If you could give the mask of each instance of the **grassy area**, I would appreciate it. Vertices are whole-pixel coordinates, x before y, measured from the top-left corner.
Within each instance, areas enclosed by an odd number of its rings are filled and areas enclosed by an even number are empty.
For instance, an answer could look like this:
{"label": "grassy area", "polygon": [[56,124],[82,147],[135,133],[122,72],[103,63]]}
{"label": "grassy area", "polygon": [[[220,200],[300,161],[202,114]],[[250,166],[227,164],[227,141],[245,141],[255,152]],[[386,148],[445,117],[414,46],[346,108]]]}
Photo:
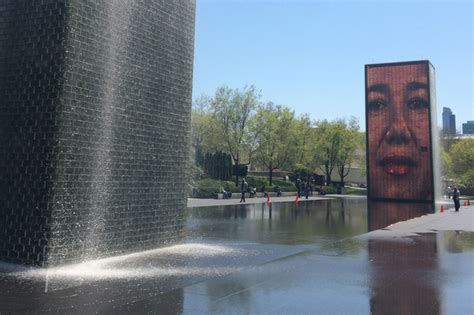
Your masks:
{"label": "grassy area", "polygon": [[352,195],[367,195],[367,190],[365,189],[358,189],[351,187],[344,187],[345,190],[345,194]]}

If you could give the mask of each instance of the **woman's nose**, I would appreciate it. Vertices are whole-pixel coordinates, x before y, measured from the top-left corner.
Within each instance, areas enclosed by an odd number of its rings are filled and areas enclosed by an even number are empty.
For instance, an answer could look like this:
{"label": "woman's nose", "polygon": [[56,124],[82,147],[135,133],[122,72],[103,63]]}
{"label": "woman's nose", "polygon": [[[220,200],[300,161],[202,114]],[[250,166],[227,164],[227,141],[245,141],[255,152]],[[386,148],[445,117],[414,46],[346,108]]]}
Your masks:
{"label": "woman's nose", "polygon": [[385,135],[384,134],[384,139],[387,143],[391,145],[395,145],[408,144],[412,139],[412,137],[408,127],[405,119],[404,114],[401,108],[392,111],[391,120],[389,123],[389,127]]}

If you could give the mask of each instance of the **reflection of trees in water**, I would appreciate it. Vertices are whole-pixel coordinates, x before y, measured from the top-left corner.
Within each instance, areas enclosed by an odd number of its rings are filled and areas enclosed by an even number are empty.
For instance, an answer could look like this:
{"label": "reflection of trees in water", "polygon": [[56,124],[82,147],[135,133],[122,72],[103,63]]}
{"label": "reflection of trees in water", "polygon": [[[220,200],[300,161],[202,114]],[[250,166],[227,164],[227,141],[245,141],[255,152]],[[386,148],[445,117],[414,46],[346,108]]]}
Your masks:
{"label": "reflection of trees in water", "polygon": [[444,231],[443,234],[443,239],[445,247],[448,252],[455,253],[460,253],[466,251],[474,251],[474,232],[456,231]]}
{"label": "reflection of trees in water", "polygon": [[367,219],[366,204],[364,200],[320,200],[318,201],[304,201],[299,203],[298,208],[294,202],[284,203],[272,203],[270,216],[270,207],[265,203],[220,207],[220,210],[196,208],[191,211],[191,215],[188,220],[188,235],[197,235],[205,237],[246,240],[267,243],[298,244],[315,242],[318,238],[331,240],[344,238],[363,233],[367,231]]}

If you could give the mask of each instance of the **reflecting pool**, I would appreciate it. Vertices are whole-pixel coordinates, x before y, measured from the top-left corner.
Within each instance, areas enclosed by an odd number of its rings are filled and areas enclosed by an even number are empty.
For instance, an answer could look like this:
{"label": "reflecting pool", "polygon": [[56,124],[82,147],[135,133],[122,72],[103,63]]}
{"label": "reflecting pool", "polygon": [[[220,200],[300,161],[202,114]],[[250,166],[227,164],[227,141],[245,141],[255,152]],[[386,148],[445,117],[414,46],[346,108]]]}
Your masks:
{"label": "reflecting pool", "polygon": [[372,313],[378,314],[397,313],[464,314],[473,313],[474,307],[471,301],[474,279],[474,236],[473,232],[453,231],[425,234],[397,239],[361,239],[354,237],[368,232],[369,218],[365,199],[335,199],[301,202],[297,207],[295,203],[251,204],[220,207],[189,208],[187,227],[188,235],[184,244],[123,256],[46,269],[27,269],[5,264],[0,265],[0,314],[86,314],[90,313],[109,314],[125,313],[194,314],[283,314]]}
{"label": "reflecting pool", "polygon": [[365,199],[339,199],[335,200],[320,200],[300,202],[297,206],[294,202],[266,204],[244,204],[228,206],[189,208],[188,225],[188,240],[193,241],[199,239],[204,239],[224,241],[231,241],[235,240],[268,244],[276,244],[295,245],[331,242],[367,232],[368,227],[367,216],[367,204]]}

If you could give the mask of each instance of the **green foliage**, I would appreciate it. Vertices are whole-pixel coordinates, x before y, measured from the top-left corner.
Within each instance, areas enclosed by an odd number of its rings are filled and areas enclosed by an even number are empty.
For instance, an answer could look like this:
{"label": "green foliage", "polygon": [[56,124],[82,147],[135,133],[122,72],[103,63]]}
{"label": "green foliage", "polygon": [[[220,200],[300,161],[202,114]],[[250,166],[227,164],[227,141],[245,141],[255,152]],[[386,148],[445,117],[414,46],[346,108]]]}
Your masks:
{"label": "green foliage", "polygon": [[295,191],[296,189],[296,188],[293,182],[289,181],[281,180],[273,180],[273,186],[278,186],[285,189],[284,191]]}
{"label": "green foliage", "polygon": [[295,119],[292,132],[294,133],[295,139],[295,143],[297,150],[295,154],[291,156],[291,165],[293,165],[293,169],[298,168],[297,164],[298,165],[303,165],[308,168],[308,163],[311,159],[312,145],[313,147],[312,139],[314,131],[313,124],[308,114],[304,114],[299,117]]}
{"label": "green foliage", "polygon": [[474,167],[468,170],[462,175],[460,183],[465,187],[473,188],[474,186]]}
{"label": "green foliage", "polygon": [[[207,178],[208,179],[202,179],[195,182],[192,194],[192,197],[197,198],[216,198],[218,193],[222,192],[224,189],[233,193],[240,194],[240,187],[234,185],[233,181],[223,181],[211,179]],[[249,183],[249,187],[256,187],[259,193],[262,185],[265,185],[267,191],[273,192],[276,186],[280,187],[282,191],[286,192],[297,191],[293,183],[288,181],[278,180],[274,180],[274,185],[272,186],[268,185],[268,182],[266,178],[248,177],[247,182]]]}
{"label": "green foliage", "polygon": [[254,177],[248,177],[247,180],[249,187],[256,187],[258,192],[260,189],[264,184],[266,187],[269,187],[269,182],[266,178]]}
{"label": "green foliage", "polygon": [[232,174],[232,161],[230,155],[220,151],[212,154],[211,153],[207,153],[204,159],[204,170],[207,175],[214,179],[227,180],[231,178]]}
{"label": "green foliage", "polygon": [[[260,93],[254,85],[244,87],[242,90],[236,89],[232,89],[226,86],[218,87],[213,97],[208,97],[206,101],[208,112],[207,118],[204,122],[203,133],[206,139],[204,142],[207,152],[223,151],[229,153],[233,159],[234,165],[242,164],[243,157],[247,155],[249,160],[255,144],[255,140],[249,130],[249,122],[254,114],[255,110],[260,103]],[[236,185],[238,180],[238,173],[236,174]]]}
{"label": "green foliage", "polygon": [[474,234],[470,232],[450,231],[446,231],[442,234],[444,235],[443,239],[444,239],[445,248],[450,252],[455,253],[465,252],[474,250]]}
{"label": "green foliage", "polygon": [[248,167],[249,166],[240,164],[238,165],[234,165],[233,167],[233,171],[232,171],[234,175],[241,177],[246,177],[248,173]]}
{"label": "green foliage", "polygon": [[458,142],[451,146],[451,149],[449,153],[451,158],[452,164],[452,170],[454,174],[460,176],[469,170],[474,168],[474,139],[462,139],[458,141]]}
{"label": "green foliage", "polygon": [[455,142],[451,141],[441,152],[441,164],[444,175],[455,180],[465,188],[474,188],[474,139],[462,139]]}
{"label": "green foliage", "polygon": [[203,166],[203,160],[205,152],[213,152],[217,150],[215,145],[218,141],[218,136],[214,131],[214,123],[212,119],[212,114],[210,110],[210,106],[211,98],[204,95],[194,100],[191,116],[191,142],[195,150],[195,158],[196,162],[199,166]]}
{"label": "green foliage", "polygon": [[367,195],[367,190],[365,189],[356,189],[351,187],[345,186],[347,187],[344,187],[345,194],[352,195]]}
{"label": "green foliage", "polygon": [[331,121],[324,120],[316,122],[312,140],[312,145],[311,158],[308,163],[311,168],[315,170],[318,169],[323,172],[326,176],[328,183],[331,183],[331,175],[334,169],[337,170],[342,180],[347,176],[352,162],[354,158],[355,151],[362,139],[358,132],[359,128],[358,122],[356,118],[352,117],[349,121],[342,119]]}
{"label": "green foliage", "polygon": [[298,176],[303,177],[301,178],[306,178],[313,173],[311,169],[307,166],[302,164],[297,164],[293,167],[292,172],[294,174],[295,178]]}
{"label": "green foliage", "polygon": [[250,119],[253,115],[256,108],[259,104],[260,94],[254,86],[246,86],[243,90],[235,89],[231,89],[225,86],[220,86],[216,91],[215,95],[210,101],[210,106],[212,114],[212,125],[213,133],[219,136],[215,144],[215,148],[223,148],[232,155],[235,160],[244,154],[244,145],[250,142],[249,135],[249,128],[248,124]]}
{"label": "green foliage", "polygon": [[[273,171],[277,169],[300,169],[307,173],[313,173],[320,169],[327,177],[330,182],[330,174],[335,170],[343,177],[345,177],[354,159],[356,148],[364,148],[365,140],[362,133],[358,133],[358,123],[356,119],[312,122],[308,114],[295,118],[294,113],[287,107],[274,104],[270,102],[262,106],[260,92],[253,86],[247,86],[240,90],[222,86],[217,88],[215,93],[212,97],[202,96],[194,101],[192,115],[192,141],[197,165],[204,165],[204,157],[206,153],[224,152],[230,154],[234,165],[244,165],[248,163],[263,167],[269,172],[269,184],[273,184]],[[225,176],[217,176],[211,171],[206,168],[206,172],[211,173],[213,177],[225,179]],[[360,158],[359,165],[366,165]],[[236,184],[239,176],[236,171]]]}
{"label": "green foliage", "polygon": [[210,179],[204,179],[199,181],[198,180],[195,184],[195,188],[193,190],[193,197],[196,198],[215,198],[217,195],[221,190],[221,182],[216,180]]}
{"label": "green foliage", "polygon": [[450,178],[453,176],[452,173],[452,160],[450,155],[447,151],[442,148],[440,154],[441,157],[440,162],[441,171],[442,175],[448,178]]}
{"label": "green foliage", "polygon": [[190,169],[189,169],[192,181],[196,181],[202,179],[204,176],[204,172],[201,168],[194,164],[190,163]]}
{"label": "green foliage", "polygon": [[322,188],[326,193],[327,194],[336,194],[337,192],[337,188],[335,186],[331,185],[327,186],[322,186]]}
{"label": "green foliage", "polygon": [[272,185],[272,174],[275,169],[282,168],[288,165],[291,157],[296,151],[296,144],[294,130],[294,113],[289,108],[269,102],[265,105],[258,108],[257,112],[250,125],[256,141],[255,156],[260,165],[264,166],[269,171],[269,184]]}
{"label": "green foliage", "polygon": [[260,192],[263,185],[265,185],[266,191],[271,192],[273,192],[277,186],[280,187],[281,191],[283,192],[287,192],[296,191],[296,188],[293,182],[281,180],[273,180],[273,182],[271,186],[266,178],[256,177],[249,177],[248,176],[247,181],[249,183],[249,187],[253,187],[257,188],[257,191]]}

